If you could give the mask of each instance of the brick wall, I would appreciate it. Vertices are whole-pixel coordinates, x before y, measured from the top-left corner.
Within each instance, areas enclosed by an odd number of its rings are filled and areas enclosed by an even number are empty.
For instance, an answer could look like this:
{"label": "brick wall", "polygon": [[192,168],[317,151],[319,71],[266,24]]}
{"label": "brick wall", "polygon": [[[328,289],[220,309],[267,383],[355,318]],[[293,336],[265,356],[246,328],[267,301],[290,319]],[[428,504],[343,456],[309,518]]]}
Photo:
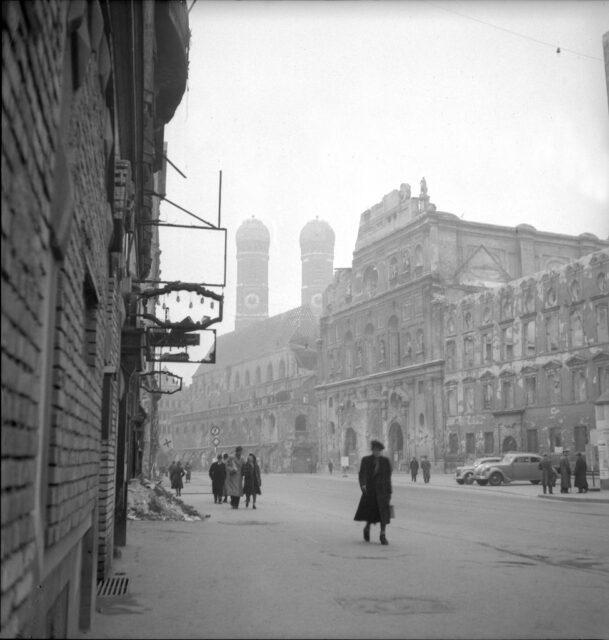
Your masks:
{"label": "brick wall", "polygon": [[[5,637],[46,633],[46,610],[57,598],[57,575],[64,575],[63,580],[75,580],[74,556],[80,542],[72,539],[90,527],[97,500],[100,472],[102,387],[108,323],[118,324],[116,308],[110,313],[105,309],[108,286],[108,247],[112,223],[106,188],[108,113],[91,38],[79,37],[78,55],[68,61],[79,68],[66,80],[64,52],[68,42],[68,15],[77,5],[51,0],[47,2],[3,2],[2,149],[2,544],[2,600],[0,634]],[[58,198],[65,202],[63,221],[73,218],[63,230],[65,243],[57,253],[58,229],[54,227],[53,207]],[[105,450],[105,500],[113,503],[113,453],[108,443]],[[66,151],[68,188],[58,195],[57,171],[60,146]],[[100,16],[98,3],[90,3],[78,23],[86,32]],[[51,551],[61,559],[52,577],[44,562]],[[103,535],[111,537],[112,508],[102,511],[110,519]],[[115,327],[113,338],[116,360],[119,346]],[[73,612],[67,626],[73,629]]]}

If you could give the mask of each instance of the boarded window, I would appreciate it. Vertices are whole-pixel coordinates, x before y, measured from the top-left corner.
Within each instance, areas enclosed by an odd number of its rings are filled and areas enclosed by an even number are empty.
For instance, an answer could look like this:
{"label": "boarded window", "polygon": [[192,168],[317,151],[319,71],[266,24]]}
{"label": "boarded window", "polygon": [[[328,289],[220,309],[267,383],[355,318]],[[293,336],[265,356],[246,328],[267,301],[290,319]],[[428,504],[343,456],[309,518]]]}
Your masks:
{"label": "boarded window", "polygon": [[466,433],[466,454],[471,454],[471,455],[475,454],[475,434],[473,433]]}
{"label": "boarded window", "polygon": [[494,432],[484,432],[484,451],[486,454],[490,454],[494,452]]}

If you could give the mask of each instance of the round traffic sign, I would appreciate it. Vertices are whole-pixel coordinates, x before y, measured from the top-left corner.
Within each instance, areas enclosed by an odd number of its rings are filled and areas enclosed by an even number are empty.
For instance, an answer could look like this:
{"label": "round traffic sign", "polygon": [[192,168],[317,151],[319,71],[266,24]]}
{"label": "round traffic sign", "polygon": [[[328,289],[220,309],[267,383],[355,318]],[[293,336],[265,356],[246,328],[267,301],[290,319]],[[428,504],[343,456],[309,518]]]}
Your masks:
{"label": "round traffic sign", "polygon": [[212,426],[211,430],[211,434],[212,436],[216,436],[219,435],[220,431],[220,428],[217,426]]}
{"label": "round traffic sign", "polygon": [[220,442],[220,441],[218,437],[214,437],[212,441],[214,445],[214,446],[218,446]]}

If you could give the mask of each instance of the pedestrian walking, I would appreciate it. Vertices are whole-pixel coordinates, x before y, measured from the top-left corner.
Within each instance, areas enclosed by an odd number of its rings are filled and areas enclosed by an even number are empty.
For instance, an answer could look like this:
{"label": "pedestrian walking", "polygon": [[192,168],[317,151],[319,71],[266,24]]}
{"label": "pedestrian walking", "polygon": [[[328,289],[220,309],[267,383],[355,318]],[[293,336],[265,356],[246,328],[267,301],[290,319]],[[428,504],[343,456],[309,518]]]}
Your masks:
{"label": "pedestrian walking", "polygon": [[212,493],[214,497],[214,503],[222,503],[224,485],[226,474],[226,469],[222,460],[222,454],[218,454],[217,458],[210,466],[208,473],[212,483]]}
{"label": "pedestrian walking", "polygon": [[362,457],[359,474],[359,482],[362,494],[353,520],[366,522],[363,532],[364,540],[370,542],[370,525],[380,523],[380,541],[382,545],[389,545],[386,536],[386,527],[390,522],[390,502],[392,491],[391,477],[392,471],[390,460],[381,454],[385,446],[379,440],[371,440],[372,455]]}
{"label": "pedestrian walking", "polygon": [[568,451],[563,451],[559,464],[559,468],[558,471],[560,475],[561,481],[561,493],[569,493],[571,486],[571,470],[569,462],[567,455]]}
{"label": "pedestrian walking", "polygon": [[191,479],[191,475],[192,467],[190,461],[186,462],[184,469],[185,471],[185,479],[186,483],[190,483]]}
{"label": "pedestrian walking", "polygon": [[243,491],[246,498],[245,507],[249,507],[250,497],[252,501],[252,509],[256,509],[256,496],[261,494],[261,475],[259,466],[256,457],[253,453],[250,453],[246,462],[243,468],[244,486]]}
{"label": "pedestrian walking", "polygon": [[227,504],[228,494],[228,471],[227,464],[228,466],[229,457],[228,453],[224,453],[222,457],[222,462],[224,466],[224,472],[225,470],[224,479],[224,483],[222,489],[223,498],[222,502]]}
{"label": "pedestrian walking", "polygon": [[552,461],[546,452],[542,458],[538,466],[542,473],[541,476],[541,482],[544,495],[547,492],[552,495],[556,479],[556,474],[552,465]]}
{"label": "pedestrian walking", "polygon": [[430,474],[431,464],[426,455],[423,455],[422,459],[420,464],[424,479],[424,483],[429,483],[430,478]]}
{"label": "pedestrian walking", "polygon": [[176,492],[176,497],[181,497],[181,491],[183,487],[183,481],[182,479],[185,474],[185,472],[180,461],[177,461],[170,474],[171,486]]}
{"label": "pedestrian walking", "polygon": [[414,482],[416,482],[419,468],[419,463],[416,458],[417,457],[413,457],[410,463],[411,479]]}
{"label": "pedestrian walking", "polygon": [[236,509],[239,507],[240,499],[243,494],[243,466],[245,462],[242,456],[242,446],[236,447],[234,456],[230,457],[227,464],[227,477],[226,481],[227,485],[227,491],[231,501],[231,508]]}
{"label": "pedestrian walking", "polygon": [[332,475],[333,471],[333,464],[332,460],[329,460],[328,463],[328,467],[330,475]]}
{"label": "pedestrian walking", "polygon": [[574,486],[578,488],[578,493],[585,493],[588,491],[587,474],[587,465],[585,460],[581,453],[578,452],[576,455],[576,459],[574,469]]}

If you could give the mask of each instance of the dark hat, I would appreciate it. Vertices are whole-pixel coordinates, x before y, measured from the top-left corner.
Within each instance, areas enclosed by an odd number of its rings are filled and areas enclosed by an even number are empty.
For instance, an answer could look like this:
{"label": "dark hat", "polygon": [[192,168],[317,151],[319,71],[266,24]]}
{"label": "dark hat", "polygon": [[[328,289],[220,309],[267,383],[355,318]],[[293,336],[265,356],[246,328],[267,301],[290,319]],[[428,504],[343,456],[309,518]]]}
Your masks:
{"label": "dark hat", "polygon": [[236,452],[240,452],[244,449],[240,446],[237,446],[235,450]]}
{"label": "dark hat", "polygon": [[372,450],[377,449],[382,451],[386,447],[384,447],[383,443],[377,440],[372,440],[371,443],[371,448]]}

